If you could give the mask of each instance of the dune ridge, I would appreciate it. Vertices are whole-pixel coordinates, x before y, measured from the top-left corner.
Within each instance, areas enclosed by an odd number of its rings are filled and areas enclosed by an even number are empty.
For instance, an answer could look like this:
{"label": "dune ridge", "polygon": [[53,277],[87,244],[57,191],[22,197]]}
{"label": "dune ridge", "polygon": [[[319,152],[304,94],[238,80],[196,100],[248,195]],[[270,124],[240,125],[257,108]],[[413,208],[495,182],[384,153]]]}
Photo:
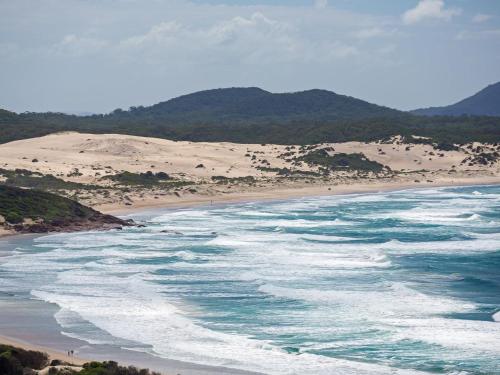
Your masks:
{"label": "dune ridge", "polygon": [[[71,132],[63,132],[37,138],[16,141],[0,145],[0,168],[9,171],[20,169],[43,175],[52,175],[64,181],[93,187],[88,189],[82,188],[58,189],[58,193],[72,197],[84,204],[105,212],[112,212],[161,206],[178,206],[247,200],[275,199],[313,195],[324,195],[407,188],[412,187],[500,183],[500,164],[497,160],[499,145],[477,143],[439,146],[417,136],[410,142],[401,137],[377,142],[352,142],[309,145],[238,144],[234,143],[173,141],[155,138],[112,134],[86,134]],[[362,170],[343,169],[320,164],[340,155],[360,155],[357,161],[383,165],[383,170]],[[164,185],[157,176],[167,176]],[[318,164],[308,161],[320,157]]]}

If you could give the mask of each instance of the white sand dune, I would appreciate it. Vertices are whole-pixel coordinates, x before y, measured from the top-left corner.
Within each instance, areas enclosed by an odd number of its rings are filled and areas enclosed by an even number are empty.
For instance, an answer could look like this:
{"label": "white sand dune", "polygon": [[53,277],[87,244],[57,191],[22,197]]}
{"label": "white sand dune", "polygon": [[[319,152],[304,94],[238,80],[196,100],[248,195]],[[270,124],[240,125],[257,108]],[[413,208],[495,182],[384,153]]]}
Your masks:
{"label": "white sand dune", "polygon": [[[370,143],[354,142],[326,144],[319,146],[328,148],[330,153],[363,153],[368,159],[382,163],[398,173],[382,179],[368,176],[361,179],[342,172],[335,174],[328,178],[304,178],[300,179],[280,178],[275,173],[258,170],[257,166],[297,169],[306,171],[315,169],[306,165],[294,166],[283,154],[291,152],[293,157],[299,155],[299,146],[240,144],[216,142],[179,142],[155,138],[112,134],[84,134],[73,132],[64,132],[0,145],[0,168],[11,169],[21,168],[57,176],[69,181],[98,184],[106,184],[101,178],[106,175],[127,171],[138,173],[150,170],[154,172],[165,172],[172,176],[198,184],[195,192],[179,189],[176,193],[131,192],[126,196],[113,194],[105,199],[94,194],[84,194],[79,197],[81,201],[107,211],[112,211],[126,208],[165,205],[178,205],[202,203],[213,201],[242,200],[353,192],[386,189],[394,189],[412,186],[495,183],[500,182],[499,164],[484,166],[460,164],[468,155],[469,150],[453,151],[439,151],[428,145],[408,145],[395,140],[391,143]],[[211,183],[211,176],[239,177],[252,176],[259,180],[254,186],[235,185],[221,187]]]}

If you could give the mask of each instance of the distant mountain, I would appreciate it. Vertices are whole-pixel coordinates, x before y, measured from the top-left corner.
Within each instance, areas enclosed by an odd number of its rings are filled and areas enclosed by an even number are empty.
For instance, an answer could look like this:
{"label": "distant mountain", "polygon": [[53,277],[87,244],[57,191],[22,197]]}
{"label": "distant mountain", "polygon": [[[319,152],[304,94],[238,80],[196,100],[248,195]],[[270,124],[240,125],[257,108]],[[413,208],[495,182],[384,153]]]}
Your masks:
{"label": "distant mountain", "polygon": [[418,109],[411,112],[417,115],[434,116],[438,115],[453,116],[469,115],[478,116],[500,116],[500,82],[490,85],[472,96],[452,105],[441,107],[434,107]]}
{"label": "distant mountain", "polygon": [[221,123],[257,122],[270,121],[274,123],[286,123],[297,120],[331,121],[342,119],[356,119],[386,116],[401,116],[403,112],[369,103],[362,100],[328,91],[317,89],[292,93],[272,93],[252,86],[251,88],[230,88],[202,91],[186,95],[148,107],[133,107],[128,111],[117,110],[105,117],[136,120],[143,119],[176,123],[181,121],[185,123]]}
{"label": "distant mountain", "polygon": [[257,88],[227,88],[196,92],[147,107],[132,107],[128,110],[117,109],[111,113],[86,116],[78,116],[61,113],[17,113],[0,110],[0,143],[40,136],[60,131],[74,131],[92,133],[112,133],[154,137],[175,140],[218,142],[294,144],[309,144],[326,142],[371,141],[386,139],[394,135],[415,135],[430,137],[439,142],[465,143],[471,141],[500,142],[500,117],[434,117],[420,116],[373,104],[362,100],[328,91],[315,89],[301,92],[276,94]]}

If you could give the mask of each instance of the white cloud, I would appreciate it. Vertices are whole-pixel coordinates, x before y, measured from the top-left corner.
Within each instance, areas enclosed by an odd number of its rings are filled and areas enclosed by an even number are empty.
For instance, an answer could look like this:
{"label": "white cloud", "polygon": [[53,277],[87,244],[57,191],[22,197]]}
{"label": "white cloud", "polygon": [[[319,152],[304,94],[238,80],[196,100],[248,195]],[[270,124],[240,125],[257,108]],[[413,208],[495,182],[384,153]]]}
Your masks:
{"label": "white cloud", "polygon": [[484,14],[478,13],[480,14],[476,14],[472,19],[472,22],[477,23],[482,23],[487,21],[493,18],[493,16],[488,14]]}
{"label": "white cloud", "polygon": [[207,37],[211,39],[212,43],[217,43],[217,44],[234,42],[241,38],[269,38],[272,40],[287,38],[287,33],[290,28],[286,23],[279,22],[268,18],[258,11],[247,18],[238,16],[226,21],[223,21],[207,30]]}
{"label": "white cloud", "polygon": [[409,25],[414,24],[429,18],[438,19],[449,21],[453,17],[461,14],[462,10],[458,8],[446,8],[445,5],[444,0],[420,0],[416,7],[409,10],[404,13],[402,17],[404,23]]}
{"label": "white cloud", "polygon": [[360,53],[357,48],[338,38],[327,37],[317,38],[315,36],[307,37],[302,34],[300,29],[287,23],[270,18],[259,12],[255,12],[248,17],[237,16],[202,27],[191,24],[184,24],[177,21],[163,22],[154,26],[144,34],[127,38],[118,42],[117,49],[124,60],[129,60],[134,58],[151,63],[157,64],[163,61],[183,60],[192,63],[200,62],[225,64],[231,62],[261,65],[273,63],[292,62],[323,62],[350,57]]}
{"label": "white cloud", "polygon": [[317,9],[323,9],[327,7],[328,5],[328,0],[315,0],[315,2],[314,4]]}
{"label": "white cloud", "polygon": [[145,34],[128,38],[122,41],[121,44],[122,46],[127,47],[139,46],[148,44],[152,43],[167,44],[174,41],[180,31],[182,27],[181,24],[175,21],[171,21],[169,22],[163,22],[159,24],[154,26]]}
{"label": "white cloud", "polygon": [[[334,2],[307,0],[310,6],[292,5],[299,2],[269,1],[222,2],[182,0],[32,0],[0,1],[0,66],[0,81],[5,88],[0,95],[0,102],[14,109],[46,110],[80,109],[100,112],[123,106],[152,103],[188,92],[206,88],[230,86],[259,86],[276,91],[296,90],[317,87],[329,88],[382,103],[415,107],[430,84],[447,74],[464,77],[470,69],[470,63],[460,58],[462,54],[474,54],[478,77],[485,81],[494,73],[498,75],[498,49],[465,43],[459,52],[451,41],[462,29],[458,22],[450,25],[435,25],[440,38],[425,32],[413,32],[409,41],[400,17],[377,13],[341,10],[334,6]],[[438,9],[439,19],[451,18],[449,11],[452,1],[445,1]],[[418,94],[399,95],[396,89],[406,90],[410,81],[413,86],[425,88]],[[495,30],[480,35],[464,34],[464,38],[487,38],[494,42]],[[427,54],[432,62],[432,70],[418,62],[421,54]],[[392,90],[380,90],[380,79],[391,83]],[[408,69],[416,75],[419,79],[406,77]],[[471,31],[479,31],[479,24],[471,25]],[[469,23],[475,13],[468,15]],[[410,4],[416,5],[420,1],[414,0]],[[99,92],[98,97],[88,92]]]}
{"label": "white cloud", "polygon": [[107,41],[99,39],[86,37],[79,37],[74,34],[68,34],[58,43],[57,43],[51,47],[50,52],[63,55],[69,55],[77,57],[90,54],[94,54],[99,52],[108,45]]}
{"label": "white cloud", "polygon": [[361,29],[353,33],[353,36],[359,39],[368,39],[387,36],[394,34],[397,30],[387,30],[380,27],[375,26],[375,27]]}

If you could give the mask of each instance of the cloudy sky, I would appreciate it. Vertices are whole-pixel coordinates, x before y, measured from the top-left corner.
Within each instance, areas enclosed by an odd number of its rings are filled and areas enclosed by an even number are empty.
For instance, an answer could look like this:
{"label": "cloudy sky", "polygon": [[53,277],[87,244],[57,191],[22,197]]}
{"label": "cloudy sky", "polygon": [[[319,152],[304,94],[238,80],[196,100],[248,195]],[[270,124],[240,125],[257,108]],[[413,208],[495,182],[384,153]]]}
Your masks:
{"label": "cloudy sky", "polygon": [[314,88],[322,88],[400,109],[449,104],[471,94],[489,84],[500,80],[500,1],[496,0],[138,0],[0,0],[0,108],[18,111],[106,112],[135,105],[148,105],[180,95],[203,89],[238,86],[258,86],[274,92],[296,91]]}

